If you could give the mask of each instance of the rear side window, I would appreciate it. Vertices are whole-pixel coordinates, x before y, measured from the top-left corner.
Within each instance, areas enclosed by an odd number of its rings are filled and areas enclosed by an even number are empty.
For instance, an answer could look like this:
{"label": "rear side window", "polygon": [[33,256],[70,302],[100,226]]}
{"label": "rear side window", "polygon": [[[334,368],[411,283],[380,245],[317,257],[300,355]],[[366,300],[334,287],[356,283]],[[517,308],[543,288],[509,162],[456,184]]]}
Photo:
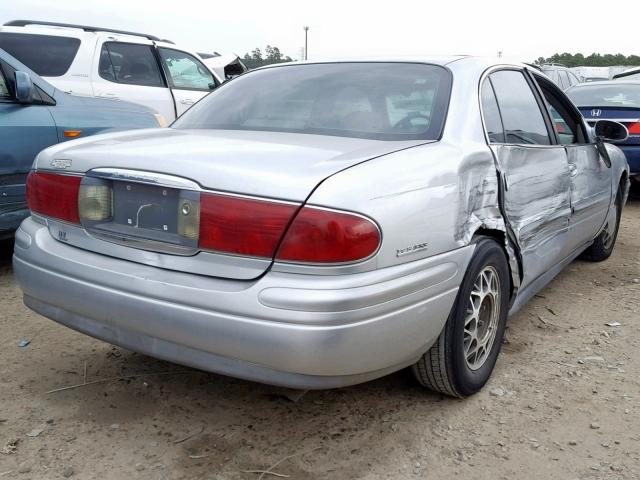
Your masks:
{"label": "rear side window", "polygon": [[493,88],[489,80],[488,79],[484,81],[481,93],[481,100],[483,116],[488,138],[491,143],[505,143],[505,136],[499,109]]}
{"label": "rear side window", "polygon": [[99,76],[106,80],[117,83],[142,86],[163,87],[164,85],[158,64],[150,45],[131,44],[116,42],[105,42],[102,47],[99,65]]}
{"label": "rear side window", "polygon": [[74,60],[80,45],[80,40],[76,38],[44,35],[0,32],[0,47],[39,75],[46,77],[57,77],[66,74]]}
{"label": "rear side window", "polygon": [[506,138],[506,143],[513,144],[530,144],[547,145],[551,144],[548,131],[541,111],[535,96],[521,71],[506,70],[494,73],[490,76],[502,117]]}

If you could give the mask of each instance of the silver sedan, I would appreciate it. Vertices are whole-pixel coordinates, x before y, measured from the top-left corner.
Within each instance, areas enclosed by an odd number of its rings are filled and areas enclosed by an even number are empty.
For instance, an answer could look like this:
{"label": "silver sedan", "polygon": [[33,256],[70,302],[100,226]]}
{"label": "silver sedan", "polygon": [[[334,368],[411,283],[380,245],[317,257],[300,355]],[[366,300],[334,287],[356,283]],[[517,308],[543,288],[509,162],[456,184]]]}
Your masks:
{"label": "silver sedan", "polygon": [[618,141],[628,135],[623,125],[604,120],[591,129],[568,98],[542,73],[523,65],[506,65],[470,56],[432,59],[288,64],[252,71],[216,89],[168,128],[109,134],[64,143],[39,153],[28,179],[28,200],[32,213],[16,233],[14,267],[27,307],[64,325],[125,348],[186,365],[256,381],[298,388],[330,388],[363,382],[410,366],[421,385],[460,398],[477,392],[488,380],[499,352],[508,315],[517,310],[577,256],[599,262],[611,255],[628,189],[628,167],[621,151],[604,140]]}

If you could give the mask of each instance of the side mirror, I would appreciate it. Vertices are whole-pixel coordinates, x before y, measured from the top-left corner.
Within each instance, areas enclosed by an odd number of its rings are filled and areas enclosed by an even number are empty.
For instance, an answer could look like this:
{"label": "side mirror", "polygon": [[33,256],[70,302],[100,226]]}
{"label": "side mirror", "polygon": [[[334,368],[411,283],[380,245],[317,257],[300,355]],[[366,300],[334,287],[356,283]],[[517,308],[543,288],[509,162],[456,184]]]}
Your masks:
{"label": "side mirror", "polygon": [[609,120],[600,120],[595,123],[594,132],[598,140],[606,142],[621,142],[626,140],[629,134],[627,128],[622,124],[618,122]]}
{"label": "side mirror", "polygon": [[27,104],[33,102],[34,88],[33,83],[28,73],[21,71],[15,71],[15,82],[16,98],[19,103]]}

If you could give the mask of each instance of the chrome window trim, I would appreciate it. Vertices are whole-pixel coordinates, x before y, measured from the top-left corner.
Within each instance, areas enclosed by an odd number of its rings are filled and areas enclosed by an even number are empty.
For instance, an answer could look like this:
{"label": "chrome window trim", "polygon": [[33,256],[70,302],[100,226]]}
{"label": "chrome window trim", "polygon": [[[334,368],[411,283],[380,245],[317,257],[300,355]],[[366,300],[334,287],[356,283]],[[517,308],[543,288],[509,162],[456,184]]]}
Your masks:
{"label": "chrome window trim", "polygon": [[[480,115],[485,141],[488,146],[496,145],[497,146],[511,146],[542,149],[556,148],[564,148],[564,146],[558,143],[548,145],[534,144],[508,143],[499,143],[491,142],[488,136],[482,105],[482,99],[481,94],[483,83],[493,73],[498,71],[509,70],[521,72],[529,84],[527,76],[529,74],[529,68],[516,65],[504,64],[499,65],[495,65],[485,70],[480,77],[476,94],[480,111]],[[541,114],[548,129],[547,114],[541,110]],[[532,92],[536,98],[536,103],[538,103],[538,97],[539,93],[537,90],[538,86],[534,85],[536,90]],[[550,132],[549,137],[550,141],[558,141]]]}

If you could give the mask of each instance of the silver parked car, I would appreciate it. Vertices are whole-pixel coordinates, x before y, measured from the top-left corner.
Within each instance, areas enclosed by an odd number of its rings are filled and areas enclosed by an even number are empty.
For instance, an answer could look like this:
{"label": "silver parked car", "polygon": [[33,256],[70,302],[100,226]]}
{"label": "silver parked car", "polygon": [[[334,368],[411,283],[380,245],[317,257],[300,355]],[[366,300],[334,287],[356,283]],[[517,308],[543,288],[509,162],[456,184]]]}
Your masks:
{"label": "silver parked car", "polygon": [[27,307],[81,332],[145,354],[210,371],[293,388],[330,388],[363,382],[409,366],[421,384],[454,397],[473,394],[486,383],[497,359],[508,314],[516,311],[578,255],[598,262],[611,255],[628,189],[628,167],[621,150],[602,141],[622,139],[627,133],[620,124],[604,120],[591,129],[560,89],[545,76],[523,65],[495,65],[494,60],[455,57],[439,59],[289,64],[254,70],[216,89],[168,128],[102,135],[49,148],[39,154],[28,180],[28,199],[33,216],[23,222],[16,236],[14,267]]}

